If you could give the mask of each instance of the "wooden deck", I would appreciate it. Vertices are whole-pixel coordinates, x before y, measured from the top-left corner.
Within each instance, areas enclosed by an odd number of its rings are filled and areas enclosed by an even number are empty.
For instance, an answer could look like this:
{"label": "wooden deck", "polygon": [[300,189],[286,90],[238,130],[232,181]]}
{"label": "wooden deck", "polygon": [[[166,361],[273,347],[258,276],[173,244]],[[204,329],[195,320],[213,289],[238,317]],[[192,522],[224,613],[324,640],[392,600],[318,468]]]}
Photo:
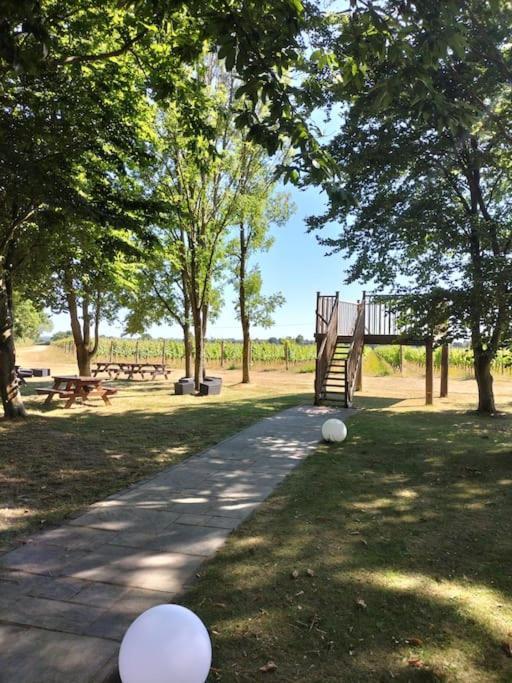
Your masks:
{"label": "wooden deck", "polygon": [[[338,291],[335,295],[317,295],[315,340],[317,344],[317,351],[315,381],[315,403],[332,402],[343,403],[346,408],[351,406],[354,392],[362,388],[362,358],[365,345],[397,345],[426,346],[426,404],[433,403],[433,338],[419,338],[399,322],[399,316],[393,308],[393,298],[389,296],[378,294],[364,295],[357,303],[340,300]],[[442,353],[441,384],[441,396],[448,396],[448,346],[444,344]]]}

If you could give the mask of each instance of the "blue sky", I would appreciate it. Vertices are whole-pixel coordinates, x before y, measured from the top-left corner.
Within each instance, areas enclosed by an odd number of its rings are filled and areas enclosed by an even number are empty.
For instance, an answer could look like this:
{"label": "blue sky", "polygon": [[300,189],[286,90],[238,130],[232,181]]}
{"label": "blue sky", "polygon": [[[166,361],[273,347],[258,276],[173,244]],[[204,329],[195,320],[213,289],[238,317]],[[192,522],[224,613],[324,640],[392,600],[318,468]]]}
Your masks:
{"label": "blue sky", "polygon": [[[254,260],[261,265],[265,295],[281,290],[287,301],[274,315],[274,327],[267,329],[255,327],[252,332],[254,338],[282,337],[302,335],[309,339],[313,338],[316,291],[331,294],[340,289],[340,296],[347,300],[357,300],[360,296],[362,287],[343,285],[344,273],[344,261],[341,255],[324,256],[325,249],[318,244],[314,235],[306,233],[305,218],[309,215],[321,212],[325,201],[318,188],[311,187],[303,191],[289,185],[284,189],[291,194],[297,209],[285,226],[271,229],[276,241],[269,252],[261,254]],[[233,309],[234,291],[226,285],[224,292],[224,308],[218,320],[209,326],[208,338],[241,338],[241,330]],[[179,327],[165,325],[151,328],[147,331],[154,336],[180,337]],[[67,314],[52,315],[54,331],[68,330],[70,326]],[[101,324],[101,334],[119,336],[122,332],[122,321],[117,325]],[[337,229],[333,226],[328,232],[334,235]]]}

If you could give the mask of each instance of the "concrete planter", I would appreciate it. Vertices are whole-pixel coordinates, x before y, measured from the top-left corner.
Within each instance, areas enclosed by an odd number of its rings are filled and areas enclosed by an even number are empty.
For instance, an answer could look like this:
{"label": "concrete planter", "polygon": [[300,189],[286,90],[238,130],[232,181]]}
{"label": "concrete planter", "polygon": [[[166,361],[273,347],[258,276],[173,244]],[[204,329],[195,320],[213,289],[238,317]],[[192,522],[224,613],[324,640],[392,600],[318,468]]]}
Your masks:
{"label": "concrete planter", "polygon": [[221,393],[222,383],[222,378],[216,377],[205,377],[200,384],[200,395],[218,395]]}
{"label": "concrete planter", "polygon": [[194,394],[195,388],[194,379],[189,377],[183,377],[178,380],[174,385],[175,390],[175,394],[177,395]]}

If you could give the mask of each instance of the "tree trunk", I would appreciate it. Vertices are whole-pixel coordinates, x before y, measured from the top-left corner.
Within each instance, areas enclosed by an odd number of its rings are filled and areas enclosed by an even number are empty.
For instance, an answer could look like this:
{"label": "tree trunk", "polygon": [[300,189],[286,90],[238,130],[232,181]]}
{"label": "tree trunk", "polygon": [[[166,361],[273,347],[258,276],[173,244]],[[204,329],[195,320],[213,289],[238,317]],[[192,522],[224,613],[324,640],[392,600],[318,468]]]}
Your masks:
{"label": "tree trunk", "polygon": [[13,329],[12,302],[4,277],[0,283],[0,391],[5,418],[14,419],[27,416],[18,387],[18,381],[15,368],[15,349]]}
{"label": "tree trunk", "polygon": [[478,387],[478,413],[494,415],[496,411],[493,388],[493,378],[491,372],[491,364],[492,360],[486,352],[477,349],[473,349],[474,357],[474,364],[475,376]]}
{"label": "tree trunk", "polygon": [[242,369],[242,383],[250,383],[250,328],[249,321],[247,317],[245,317],[242,323],[243,339],[243,346]]}
{"label": "tree trunk", "polygon": [[19,391],[15,367],[15,349],[13,327],[12,290],[9,274],[4,271],[0,276],[0,391],[5,418],[14,419],[27,416]]}
{"label": "tree trunk", "polygon": [[185,377],[191,377],[192,373],[192,351],[190,329],[190,319],[191,313],[189,296],[188,296],[186,279],[184,274],[182,271],[181,278],[183,297],[183,323],[182,327],[183,331],[185,370]]}
{"label": "tree trunk", "polygon": [[203,380],[205,372],[204,343],[204,335],[205,327],[203,317],[203,310],[201,306],[197,307],[191,305],[192,318],[194,333],[194,377],[195,387],[198,392],[200,388],[200,384]]}
{"label": "tree trunk", "polygon": [[198,392],[200,388],[200,384],[203,380],[204,376],[204,342],[202,318],[200,312],[194,312],[194,345],[195,349],[194,364],[194,377],[195,387]]}
{"label": "tree trunk", "polygon": [[185,363],[185,377],[192,377],[192,351],[191,344],[190,325],[187,321],[183,326],[184,357]]}
{"label": "tree trunk", "polygon": [[88,347],[82,342],[78,344],[75,342],[77,363],[80,376],[91,377],[91,355]]}
{"label": "tree trunk", "polygon": [[240,318],[242,326],[243,340],[242,377],[242,383],[250,383],[250,323],[246,308],[246,292],[245,287],[246,283],[247,253],[247,243],[244,223],[241,221],[239,229],[240,250],[239,291],[239,306]]}

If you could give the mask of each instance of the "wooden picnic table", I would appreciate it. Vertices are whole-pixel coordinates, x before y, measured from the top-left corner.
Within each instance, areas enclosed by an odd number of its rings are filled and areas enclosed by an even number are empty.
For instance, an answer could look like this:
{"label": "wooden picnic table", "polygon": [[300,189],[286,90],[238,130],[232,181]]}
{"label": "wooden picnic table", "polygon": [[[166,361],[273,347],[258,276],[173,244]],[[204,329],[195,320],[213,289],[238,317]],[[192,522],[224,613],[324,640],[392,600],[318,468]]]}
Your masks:
{"label": "wooden picnic table", "polygon": [[93,369],[93,376],[95,377],[101,372],[107,372],[110,378],[118,379],[121,374],[127,375],[127,379],[133,379],[135,374],[139,374],[144,380],[147,373],[154,379],[159,375],[164,375],[168,380],[168,368],[164,363],[144,362],[106,362],[102,361],[96,363]]}
{"label": "wooden picnic table", "polygon": [[102,384],[103,380],[101,378],[86,376],[53,376],[54,383],[53,387],[48,389],[42,388],[36,390],[38,394],[45,394],[47,397],[44,403],[49,404],[52,400],[54,396],[67,399],[65,408],[70,408],[77,399],[85,400],[92,394],[98,394],[106,405],[112,405],[108,397],[118,392],[116,388],[107,387]]}

